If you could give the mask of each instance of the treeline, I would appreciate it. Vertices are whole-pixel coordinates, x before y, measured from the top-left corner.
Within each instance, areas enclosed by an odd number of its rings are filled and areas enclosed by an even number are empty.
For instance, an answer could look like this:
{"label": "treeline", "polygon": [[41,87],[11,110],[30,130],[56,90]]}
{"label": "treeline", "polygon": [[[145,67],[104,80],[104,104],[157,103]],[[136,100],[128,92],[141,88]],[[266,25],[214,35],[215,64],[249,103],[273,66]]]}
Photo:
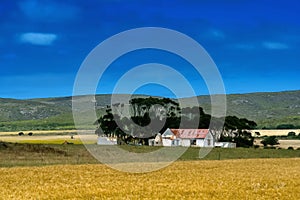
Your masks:
{"label": "treeline", "polygon": [[296,126],[293,124],[281,124],[277,126],[276,129],[300,129],[300,126]]}
{"label": "treeline", "polygon": [[205,113],[202,107],[194,107],[180,108],[178,103],[170,99],[164,98],[162,99],[149,97],[151,98],[138,98],[130,100],[130,104],[132,112],[130,118],[113,113],[114,108],[108,107],[105,114],[100,117],[95,123],[98,127],[96,130],[96,134],[111,137],[117,137],[120,144],[128,144],[133,140],[137,140],[146,145],[148,144],[148,139],[154,137],[158,132],[163,133],[168,128],[205,129],[210,128],[215,138],[221,141],[226,141],[235,142],[238,147],[248,147],[253,146],[254,137],[246,130],[253,129],[258,125],[253,121],[243,118],[239,118],[235,116],[228,116],[221,118],[217,118]]}
{"label": "treeline", "polygon": [[[283,124],[279,123],[281,124],[278,123],[278,125],[273,125],[275,126],[269,125],[260,125],[261,129],[266,130],[271,130],[276,129],[281,130],[296,129],[300,129],[300,125],[289,123],[281,123]],[[295,121],[295,119],[297,119],[298,120],[297,124],[299,121],[298,118],[294,118],[293,117],[291,121]]]}

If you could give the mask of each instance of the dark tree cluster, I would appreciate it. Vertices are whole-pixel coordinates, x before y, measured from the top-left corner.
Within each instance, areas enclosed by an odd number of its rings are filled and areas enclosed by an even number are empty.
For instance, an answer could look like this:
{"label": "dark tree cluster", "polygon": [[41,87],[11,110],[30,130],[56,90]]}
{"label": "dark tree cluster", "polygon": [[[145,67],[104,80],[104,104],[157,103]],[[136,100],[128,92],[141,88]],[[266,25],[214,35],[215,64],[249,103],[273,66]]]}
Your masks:
{"label": "dark tree cluster", "polygon": [[254,140],[254,138],[248,130],[250,129],[254,129],[257,125],[254,121],[249,120],[245,118],[239,118],[235,116],[226,116],[225,118],[224,125],[224,129],[221,135],[220,140],[220,141],[231,142],[235,142],[237,147],[249,147],[253,146]]}
{"label": "dark tree cluster", "polygon": [[277,126],[276,129],[294,129],[298,127],[296,127],[292,124],[281,124]]}
{"label": "dark tree cluster", "polygon": [[[113,114],[111,108],[107,108],[106,113],[97,120],[96,123],[98,127],[95,134],[111,137],[117,137],[120,145],[122,143],[128,143],[134,139],[136,139],[143,144],[147,144],[149,138],[153,138],[158,132],[163,133],[168,128],[197,128],[202,129],[211,128],[215,130],[214,136],[221,141],[226,141],[235,142],[238,147],[246,147],[253,146],[254,139],[251,135],[251,133],[245,130],[256,128],[256,123],[247,119],[234,116],[228,116],[224,118],[215,118],[210,115],[205,113],[201,107],[189,107],[181,109],[178,103],[168,98],[158,99],[160,98],[138,98],[130,100],[130,104],[133,108],[133,113],[130,119]],[[162,115],[158,115],[150,108],[155,105],[160,105],[167,111]]]}
{"label": "dark tree cluster", "polygon": [[261,142],[264,146],[265,147],[269,145],[271,146],[279,144],[278,139],[277,140],[276,136],[267,136],[269,137],[265,137]]}

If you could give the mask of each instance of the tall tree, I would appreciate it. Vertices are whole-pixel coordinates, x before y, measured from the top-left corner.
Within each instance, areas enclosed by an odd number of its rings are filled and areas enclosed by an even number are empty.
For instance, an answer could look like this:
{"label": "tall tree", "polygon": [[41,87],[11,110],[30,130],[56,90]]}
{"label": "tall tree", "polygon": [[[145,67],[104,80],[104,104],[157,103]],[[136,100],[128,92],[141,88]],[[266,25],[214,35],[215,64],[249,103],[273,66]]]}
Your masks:
{"label": "tall tree", "polygon": [[253,121],[249,120],[245,118],[239,118],[235,116],[226,116],[225,118],[224,129],[220,137],[220,141],[236,142],[237,147],[248,147],[253,146],[254,138],[248,130],[256,127],[256,123]]}

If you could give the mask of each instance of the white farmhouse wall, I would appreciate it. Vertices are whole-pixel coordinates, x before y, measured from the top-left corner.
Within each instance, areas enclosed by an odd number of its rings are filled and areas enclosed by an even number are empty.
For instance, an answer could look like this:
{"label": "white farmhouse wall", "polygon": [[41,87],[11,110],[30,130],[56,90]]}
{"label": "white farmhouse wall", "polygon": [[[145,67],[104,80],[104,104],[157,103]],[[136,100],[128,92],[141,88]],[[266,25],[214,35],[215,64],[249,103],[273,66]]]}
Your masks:
{"label": "white farmhouse wall", "polygon": [[209,131],[205,139],[205,142],[204,147],[214,147],[214,142],[215,142],[213,137],[210,131]]}
{"label": "white farmhouse wall", "polygon": [[196,146],[201,147],[214,147],[215,143],[214,138],[209,130],[205,138],[194,138],[197,137],[197,136],[189,138],[185,136],[186,137],[180,138],[176,138],[176,137],[173,132],[169,129],[167,129],[162,135],[162,142],[163,146],[179,146],[190,147],[192,143],[191,141],[193,140],[194,142],[196,139]]}
{"label": "white farmhouse wall", "polygon": [[162,139],[162,142],[163,146],[181,146],[182,144],[182,140],[180,139],[172,139],[174,140],[168,139]]}
{"label": "white farmhouse wall", "polygon": [[200,147],[204,147],[204,139],[197,139],[196,142],[196,146]]}
{"label": "white farmhouse wall", "polygon": [[162,137],[169,137],[174,136],[173,132],[168,128],[162,135]]}
{"label": "white farmhouse wall", "polygon": [[201,147],[214,147],[214,139],[211,133],[209,132],[205,138],[206,139],[197,139],[196,142],[196,146]]}
{"label": "white farmhouse wall", "polygon": [[172,146],[172,140],[168,139],[162,139],[163,146]]}
{"label": "white farmhouse wall", "polygon": [[212,139],[205,139],[204,142],[204,147],[214,147],[214,143]]}
{"label": "white farmhouse wall", "polygon": [[187,147],[191,146],[191,140],[189,139],[182,139],[181,142],[181,146]]}
{"label": "white farmhouse wall", "polygon": [[172,146],[181,146],[182,144],[182,140],[180,139],[174,139],[176,140],[172,140]]}

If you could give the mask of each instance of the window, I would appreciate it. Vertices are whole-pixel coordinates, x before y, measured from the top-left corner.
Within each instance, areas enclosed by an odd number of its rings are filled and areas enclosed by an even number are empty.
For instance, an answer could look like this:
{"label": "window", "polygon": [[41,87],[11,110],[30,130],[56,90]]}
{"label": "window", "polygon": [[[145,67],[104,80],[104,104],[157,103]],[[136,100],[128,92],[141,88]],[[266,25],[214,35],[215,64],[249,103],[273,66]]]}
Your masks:
{"label": "window", "polygon": [[211,140],[209,138],[207,141],[208,146],[212,145],[211,144]]}
{"label": "window", "polygon": [[189,142],[191,142],[191,145],[196,145],[196,139],[193,139]]}

